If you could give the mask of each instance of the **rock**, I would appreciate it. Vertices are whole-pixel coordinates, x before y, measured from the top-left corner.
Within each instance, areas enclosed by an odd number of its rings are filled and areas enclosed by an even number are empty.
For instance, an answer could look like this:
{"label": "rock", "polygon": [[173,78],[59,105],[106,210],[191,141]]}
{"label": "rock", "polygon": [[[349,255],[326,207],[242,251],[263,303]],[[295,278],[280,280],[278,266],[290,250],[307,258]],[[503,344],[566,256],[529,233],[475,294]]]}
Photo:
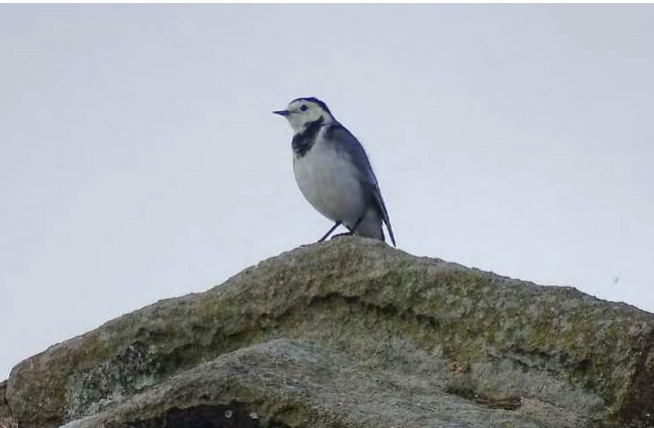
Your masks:
{"label": "rock", "polygon": [[11,412],[6,399],[6,393],[7,381],[2,381],[0,384],[0,428],[9,428],[16,427],[12,417]]}
{"label": "rock", "polygon": [[[490,426],[539,428],[538,420],[554,409],[550,406],[536,403],[513,412],[493,410],[488,406],[445,392],[449,380],[438,372],[434,375],[427,368],[435,365],[428,356],[417,351],[423,370],[370,369],[366,364],[343,353],[303,343],[282,339],[248,347],[224,355],[210,363],[205,363],[174,377],[106,412],[67,424],[65,428],[85,428],[108,427],[127,424],[132,427],[158,427],[175,425],[183,415],[185,426],[198,427],[208,417],[221,427],[230,422],[235,427],[345,426],[390,427],[406,426],[486,428]],[[569,411],[549,418],[560,426],[578,426],[582,421]],[[388,345],[399,355],[411,348],[395,343]],[[436,365],[441,369],[445,366],[440,360]],[[252,415],[267,415],[260,420]]]}
{"label": "rock", "polygon": [[567,287],[543,287],[433,259],[415,257],[376,241],[357,238],[339,238],[328,242],[300,248],[260,263],[207,292],[162,301],[112,321],[91,332],[55,346],[19,364],[12,371],[8,386],[8,401],[21,428],[57,426],[68,422],[67,427],[205,427],[217,426],[262,427],[650,427],[654,425],[654,316],[624,304],[604,302]]}

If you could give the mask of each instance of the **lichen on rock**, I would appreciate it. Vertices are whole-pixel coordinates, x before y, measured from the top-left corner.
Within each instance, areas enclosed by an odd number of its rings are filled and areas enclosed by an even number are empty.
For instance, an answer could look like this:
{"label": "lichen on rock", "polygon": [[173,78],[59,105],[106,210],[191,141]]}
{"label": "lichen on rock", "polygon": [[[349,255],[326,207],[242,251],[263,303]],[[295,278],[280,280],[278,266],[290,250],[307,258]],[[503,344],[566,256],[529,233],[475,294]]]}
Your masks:
{"label": "lichen on rock", "polygon": [[[574,427],[646,427],[654,425],[654,316],[624,304],[604,302],[568,287],[544,287],[434,259],[415,257],[376,241],[358,238],[340,238],[327,242],[297,249],[251,267],[207,292],[165,300],[112,321],[87,334],[55,346],[15,367],[9,380],[8,400],[22,427],[51,427],[71,422],[71,426],[96,427],[136,420],[144,426],[182,426],[179,421],[201,415],[258,415],[252,426],[335,427],[380,427],[404,420],[403,426]],[[150,409],[150,418],[128,412],[136,405]],[[163,396],[170,407],[151,404]]]}
{"label": "lichen on rock", "polygon": [[8,403],[6,399],[6,394],[7,382],[3,380],[0,384],[0,428],[14,428],[16,425],[11,413]]}

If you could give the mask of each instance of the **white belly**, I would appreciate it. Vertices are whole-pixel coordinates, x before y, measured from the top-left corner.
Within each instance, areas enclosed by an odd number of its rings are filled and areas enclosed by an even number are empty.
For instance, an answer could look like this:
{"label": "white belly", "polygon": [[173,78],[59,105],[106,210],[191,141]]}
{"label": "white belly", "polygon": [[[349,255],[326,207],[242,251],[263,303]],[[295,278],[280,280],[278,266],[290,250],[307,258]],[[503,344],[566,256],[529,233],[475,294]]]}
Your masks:
{"label": "white belly", "polygon": [[355,170],[349,159],[323,143],[320,135],[313,147],[302,157],[294,156],[294,174],[299,187],[303,195],[317,211],[333,221],[342,221],[351,228],[364,213],[365,205],[361,186]]}

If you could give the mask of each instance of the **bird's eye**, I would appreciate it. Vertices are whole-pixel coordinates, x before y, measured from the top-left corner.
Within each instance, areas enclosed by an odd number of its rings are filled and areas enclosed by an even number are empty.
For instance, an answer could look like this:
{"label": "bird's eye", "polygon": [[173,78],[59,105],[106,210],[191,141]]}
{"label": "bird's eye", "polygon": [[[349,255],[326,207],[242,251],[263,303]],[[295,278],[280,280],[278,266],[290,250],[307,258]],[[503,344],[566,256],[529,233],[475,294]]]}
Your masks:
{"label": "bird's eye", "polygon": [[301,111],[305,111],[309,108],[305,105],[302,105],[300,109]]}

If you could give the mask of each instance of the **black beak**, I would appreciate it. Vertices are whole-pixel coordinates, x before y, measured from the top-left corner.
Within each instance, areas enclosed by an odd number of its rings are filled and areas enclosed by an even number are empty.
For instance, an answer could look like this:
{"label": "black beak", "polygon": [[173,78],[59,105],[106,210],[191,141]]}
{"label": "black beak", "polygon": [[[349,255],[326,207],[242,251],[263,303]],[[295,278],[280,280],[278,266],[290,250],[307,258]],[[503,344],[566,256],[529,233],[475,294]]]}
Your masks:
{"label": "black beak", "polygon": [[279,115],[283,116],[287,116],[290,115],[290,111],[286,110],[281,110],[279,111],[273,111],[273,113]]}

